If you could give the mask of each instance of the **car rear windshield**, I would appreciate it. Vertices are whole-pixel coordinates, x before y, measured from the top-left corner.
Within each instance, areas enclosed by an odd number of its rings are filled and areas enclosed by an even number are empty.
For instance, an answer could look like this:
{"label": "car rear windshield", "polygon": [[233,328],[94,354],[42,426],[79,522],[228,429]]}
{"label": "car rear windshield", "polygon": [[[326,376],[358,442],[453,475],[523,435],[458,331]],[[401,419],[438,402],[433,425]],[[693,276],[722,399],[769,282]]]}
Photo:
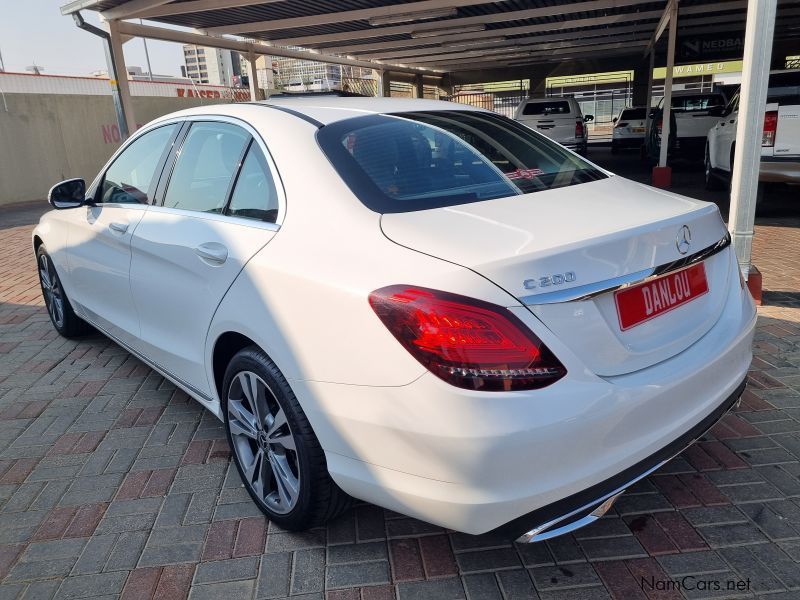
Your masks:
{"label": "car rear windshield", "polygon": [[491,113],[472,111],[427,111],[387,115],[372,115],[348,119],[327,125],[318,130],[317,139],[323,151],[355,195],[370,209],[380,213],[407,212],[468,203],[574,185],[607,177],[604,173],[562,147],[513,120]]}
{"label": "car rear windshield", "polygon": [[672,109],[678,112],[684,112],[705,111],[713,107],[723,107],[725,103],[724,97],[717,94],[699,94],[697,95],[673,96],[671,103]]}
{"label": "car rear windshield", "polygon": [[569,102],[565,101],[537,101],[533,102],[528,102],[523,109],[523,115],[567,115],[571,113]]}
{"label": "car rear windshield", "polygon": [[646,108],[630,108],[628,109],[624,109],[621,115],[620,120],[631,120],[646,119]]}

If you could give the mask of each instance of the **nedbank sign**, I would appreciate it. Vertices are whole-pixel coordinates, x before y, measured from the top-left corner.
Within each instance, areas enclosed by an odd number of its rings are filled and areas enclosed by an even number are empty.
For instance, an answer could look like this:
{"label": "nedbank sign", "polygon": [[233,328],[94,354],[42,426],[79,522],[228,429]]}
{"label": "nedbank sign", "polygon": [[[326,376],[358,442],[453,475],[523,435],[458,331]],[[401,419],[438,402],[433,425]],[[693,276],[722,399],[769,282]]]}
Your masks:
{"label": "nedbank sign", "polygon": [[744,32],[731,32],[725,34],[690,37],[682,37],[678,39],[677,52],[677,59],[683,61],[697,61],[716,60],[742,57],[744,45]]}

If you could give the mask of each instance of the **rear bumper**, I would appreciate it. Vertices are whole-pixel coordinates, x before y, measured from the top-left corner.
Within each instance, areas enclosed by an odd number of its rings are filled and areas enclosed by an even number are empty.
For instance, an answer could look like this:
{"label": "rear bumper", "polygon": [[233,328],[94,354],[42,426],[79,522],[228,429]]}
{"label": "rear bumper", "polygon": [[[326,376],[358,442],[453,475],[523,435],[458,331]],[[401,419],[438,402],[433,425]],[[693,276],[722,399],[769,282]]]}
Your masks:
{"label": "rear bumper", "polygon": [[329,471],[336,483],[351,495],[440,526],[476,535],[497,529],[515,538],[532,528],[591,504],[626,484],[681,449],[711,425],[735,401],[750,364],[755,311],[751,297],[738,286],[738,276],[732,279],[725,308],[717,323],[704,336],[682,352],[656,365],[625,375],[601,378],[593,374],[523,306],[510,309],[536,332],[567,367],[569,375],[546,389],[524,392],[485,393],[458,389],[428,373],[406,386],[380,388],[304,381],[291,382],[325,451]]}
{"label": "rear bumper", "polygon": [[773,183],[781,183],[800,184],[800,158],[762,157],[760,165],[759,181]]}
{"label": "rear bumper", "polygon": [[625,490],[654,472],[701,437],[736,404],[744,391],[746,383],[744,379],[731,395],[711,413],[688,431],[654,454],[605,481],[557,502],[522,516],[498,528],[494,533],[500,535],[505,533],[510,536],[526,531],[516,542],[529,543],[549,539],[587,525],[601,517]]}

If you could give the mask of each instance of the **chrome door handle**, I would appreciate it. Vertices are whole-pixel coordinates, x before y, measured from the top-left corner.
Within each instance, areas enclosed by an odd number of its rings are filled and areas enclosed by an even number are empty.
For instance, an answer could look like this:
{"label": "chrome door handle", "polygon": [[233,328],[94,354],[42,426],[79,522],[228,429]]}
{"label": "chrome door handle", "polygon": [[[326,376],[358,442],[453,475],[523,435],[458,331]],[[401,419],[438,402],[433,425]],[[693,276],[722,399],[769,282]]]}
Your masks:
{"label": "chrome door handle", "polygon": [[110,229],[118,233],[126,233],[128,227],[128,223],[112,222],[109,225]]}
{"label": "chrome door handle", "polygon": [[194,252],[202,259],[209,262],[217,264],[223,264],[226,260],[228,256],[228,251],[226,247],[221,244],[214,242],[206,242],[194,248]]}

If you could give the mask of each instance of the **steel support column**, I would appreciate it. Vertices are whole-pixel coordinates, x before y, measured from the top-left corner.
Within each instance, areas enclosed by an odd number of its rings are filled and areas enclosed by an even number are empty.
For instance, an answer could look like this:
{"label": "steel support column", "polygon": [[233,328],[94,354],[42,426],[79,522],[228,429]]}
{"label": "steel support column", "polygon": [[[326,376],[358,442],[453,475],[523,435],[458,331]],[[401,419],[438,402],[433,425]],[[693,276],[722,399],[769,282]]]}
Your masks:
{"label": "steel support column", "polygon": [[732,171],[729,227],[740,268],[744,276],[748,277],[751,265],[751,255],[761,154],[761,144],[775,22],[777,0],[760,0],[756,2],[748,2],[741,87],[736,135],[737,142]]}
{"label": "steel support column", "polygon": [[112,20],[107,22],[109,30],[109,42],[111,49],[111,60],[113,64],[113,70],[109,70],[109,81],[122,109],[124,119],[127,129],[125,136],[120,128],[121,137],[126,137],[136,131],[137,126],[132,105],[126,65],[124,56],[122,35],[120,34],[118,21]]}
{"label": "steel support column", "polygon": [[247,57],[249,68],[249,90],[250,88],[251,101],[259,101],[264,99],[261,90],[259,86],[257,70],[257,56],[255,52],[249,51]]}
{"label": "steel support column", "polygon": [[[122,52],[122,42],[118,33],[116,51],[110,33],[85,22],[79,11],[72,13],[73,19],[78,27],[95,35],[102,38],[111,88],[117,123],[121,139],[126,139],[136,128],[132,110],[127,82],[127,73],[124,63],[124,55],[120,61],[115,60],[115,55]],[[120,78],[124,76],[124,85],[126,92],[124,99],[121,92],[120,83]],[[122,65],[122,76],[118,71],[118,64]]]}
{"label": "steel support column", "polygon": [[671,104],[674,64],[676,45],[678,9],[678,0],[673,0],[668,8],[669,12],[669,22],[668,45],[664,91],[662,122],[662,130],[659,161],[659,167],[667,167],[670,134],[671,114]]}
{"label": "steel support column", "polygon": [[380,92],[381,97],[391,97],[391,89],[390,72],[383,70],[385,71],[381,71]]}
{"label": "steel support column", "polygon": [[377,97],[383,97],[383,87],[384,71],[377,69],[373,69],[373,78],[376,84],[376,90],[375,92]]}

